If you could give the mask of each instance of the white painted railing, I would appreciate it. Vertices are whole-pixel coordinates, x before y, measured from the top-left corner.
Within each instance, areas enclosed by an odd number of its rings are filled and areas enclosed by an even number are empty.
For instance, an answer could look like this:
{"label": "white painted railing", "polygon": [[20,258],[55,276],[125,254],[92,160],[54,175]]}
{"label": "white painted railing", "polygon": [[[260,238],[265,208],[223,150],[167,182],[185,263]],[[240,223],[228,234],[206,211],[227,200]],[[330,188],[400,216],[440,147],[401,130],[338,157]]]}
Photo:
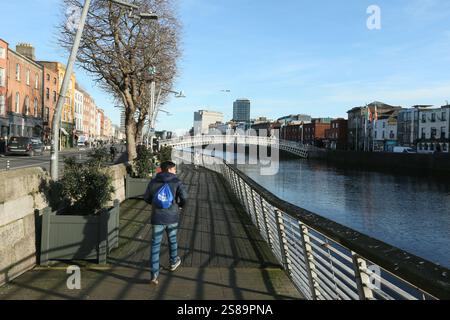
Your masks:
{"label": "white painted railing", "polygon": [[280,139],[273,137],[264,137],[244,135],[204,135],[202,136],[197,136],[181,137],[168,140],[162,140],[160,143],[161,146],[170,146],[176,148],[186,148],[200,146],[204,146],[222,144],[233,144],[254,145],[265,146],[279,149],[307,159],[308,155],[309,147],[299,143]]}
{"label": "white painted railing", "polygon": [[[271,248],[274,254],[300,292],[308,299],[320,300],[339,299],[347,300],[356,299],[384,300],[389,299],[425,300],[432,299],[450,299],[450,271],[446,269],[346,227],[283,201],[259,185],[233,166],[226,164],[220,159],[202,154],[201,165],[222,175],[229,185],[232,192],[242,205],[263,238]],[[179,152],[179,156],[185,156],[184,162],[191,161],[191,155]]]}

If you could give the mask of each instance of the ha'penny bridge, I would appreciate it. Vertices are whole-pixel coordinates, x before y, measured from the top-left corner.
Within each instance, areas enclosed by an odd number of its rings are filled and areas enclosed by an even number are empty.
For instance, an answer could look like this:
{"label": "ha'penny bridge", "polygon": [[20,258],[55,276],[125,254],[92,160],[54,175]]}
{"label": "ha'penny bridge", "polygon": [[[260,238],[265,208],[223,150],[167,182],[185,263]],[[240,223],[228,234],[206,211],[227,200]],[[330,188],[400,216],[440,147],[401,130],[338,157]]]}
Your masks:
{"label": "ha'penny bridge", "polygon": [[[279,199],[232,165],[203,153],[199,168],[190,164],[192,153],[175,153],[175,160],[179,165],[179,175],[189,191],[189,201],[181,217],[179,233],[179,253],[183,264],[173,273],[168,270],[168,243],[163,241],[161,260],[162,266],[159,286],[149,285],[149,261],[151,234],[151,208],[140,199],[134,198],[124,201],[120,208],[119,247],[110,252],[104,265],[81,264],[82,286],[80,290],[68,290],[67,285],[66,264],[58,263],[49,267],[39,266],[0,287],[0,299],[209,299],[266,300],[270,299],[355,300],[382,300],[386,299],[429,300],[450,298],[449,270]],[[162,143],[180,149],[203,145],[228,143],[223,136],[169,140]],[[271,145],[292,153],[309,152],[303,145],[288,144],[272,138],[245,138],[245,144]]]}

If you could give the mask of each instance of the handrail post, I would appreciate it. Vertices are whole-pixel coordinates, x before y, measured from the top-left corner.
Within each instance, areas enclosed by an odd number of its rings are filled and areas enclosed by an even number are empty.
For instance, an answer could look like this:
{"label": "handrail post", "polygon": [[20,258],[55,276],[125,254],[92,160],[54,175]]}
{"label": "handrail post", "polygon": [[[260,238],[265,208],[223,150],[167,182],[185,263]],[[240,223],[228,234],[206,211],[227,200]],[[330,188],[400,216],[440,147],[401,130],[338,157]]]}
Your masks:
{"label": "handrail post", "polygon": [[261,231],[260,223],[258,213],[256,208],[255,193],[253,189],[251,188],[250,188],[252,196],[252,202],[254,210],[256,225],[258,230]]}
{"label": "handrail post", "polygon": [[290,277],[292,277],[292,272],[291,261],[289,258],[289,254],[287,244],[286,236],[284,230],[284,226],[282,214],[281,210],[275,209],[277,225],[277,229],[279,237],[279,240],[280,250],[282,257],[283,268],[287,271]]}
{"label": "handrail post", "polygon": [[366,261],[360,258],[358,254],[352,251],[351,251],[353,263],[356,283],[360,300],[369,300],[374,298],[373,292],[370,288],[370,277],[362,270],[367,268]]}
{"label": "handrail post", "polygon": [[308,273],[310,292],[313,300],[317,300],[320,295],[317,289],[317,281],[316,283],[317,274],[315,270],[316,269],[314,259],[313,250],[311,245],[311,241],[309,235],[308,227],[303,224],[304,223],[299,222],[301,236],[302,238],[302,248],[303,248],[306,270]]}
{"label": "handrail post", "polygon": [[263,216],[264,225],[266,232],[269,245],[272,250],[273,250],[274,246],[273,247],[273,242],[269,228],[268,223],[268,217],[264,204],[263,199],[264,198],[260,197],[261,204]]}

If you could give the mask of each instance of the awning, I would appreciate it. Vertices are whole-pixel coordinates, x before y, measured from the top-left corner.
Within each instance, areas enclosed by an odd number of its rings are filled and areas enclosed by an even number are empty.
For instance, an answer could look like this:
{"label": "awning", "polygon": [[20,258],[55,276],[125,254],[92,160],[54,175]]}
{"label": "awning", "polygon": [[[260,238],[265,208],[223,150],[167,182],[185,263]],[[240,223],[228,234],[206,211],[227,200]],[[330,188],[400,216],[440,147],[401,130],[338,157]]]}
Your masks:
{"label": "awning", "polygon": [[60,128],[60,130],[64,135],[69,136],[69,135],[65,129],[64,128]]}

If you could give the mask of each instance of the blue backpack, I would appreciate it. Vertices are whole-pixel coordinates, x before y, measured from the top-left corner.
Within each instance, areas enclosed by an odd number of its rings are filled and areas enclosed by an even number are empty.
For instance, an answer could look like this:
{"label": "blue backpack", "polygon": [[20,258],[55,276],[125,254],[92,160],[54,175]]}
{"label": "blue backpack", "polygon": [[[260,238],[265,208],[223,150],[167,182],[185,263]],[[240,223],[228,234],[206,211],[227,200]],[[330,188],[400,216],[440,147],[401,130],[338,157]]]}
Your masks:
{"label": "blue backpack", "polygon": [[174,199],[174,197],[169,185],[167,183],[162,186],[154,196],[153,199],[152,203],[156,208],[163,209],[167,209],[171,207],[173,203]]}

